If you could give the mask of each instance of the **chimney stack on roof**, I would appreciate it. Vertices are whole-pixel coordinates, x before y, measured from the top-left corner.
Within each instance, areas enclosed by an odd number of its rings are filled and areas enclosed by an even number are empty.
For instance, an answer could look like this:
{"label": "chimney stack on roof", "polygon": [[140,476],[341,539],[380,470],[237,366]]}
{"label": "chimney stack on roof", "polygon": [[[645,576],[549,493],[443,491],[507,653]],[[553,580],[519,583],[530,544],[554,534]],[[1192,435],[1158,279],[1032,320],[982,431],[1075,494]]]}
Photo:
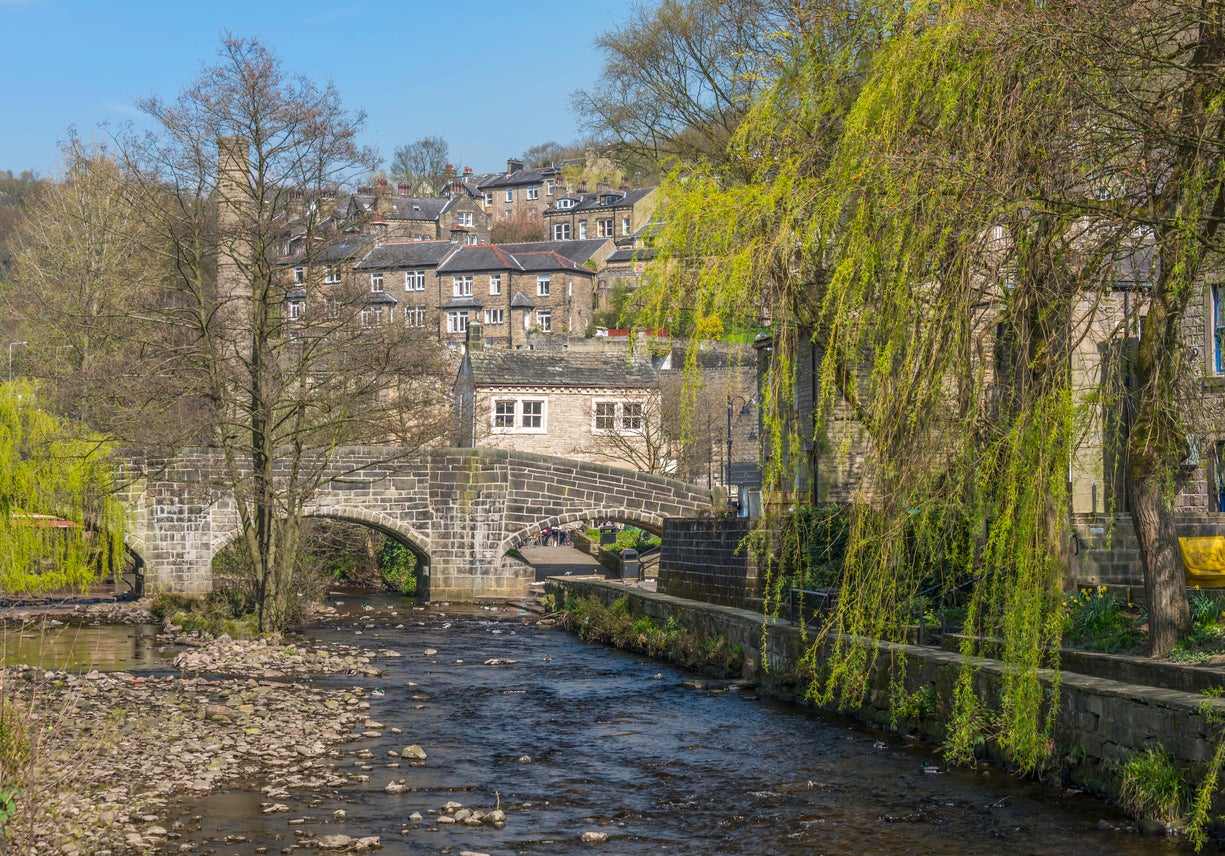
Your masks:
{"label": "chimney stack on roof", "polygon": [[587,193],[587,181],[584,179],[580,180],[578,189],[580,193]]}
{"label": "chimney stack on roof", "polygon": [[403,196],[407,196],[411,195],[411,189],[409,184],[405,182],[401,182],[397,184],[397,190],[399,195]]}
{"label": "chimney stack on roof", "polygon": [[511,174],[515,172],[521,171],[526,167],[522,160],[514,158],[508,158],[507,165],[507,175]]}
{"label": "chimney stack on roof", "polygon": [[463,169],[463,176],[471,176],[473,173],[473,169],[469,166],[465,166]]}
{"label": "chimney stack on roof", "polygon": [[628,176],[622,176],[620,184],[620,190],[624,191],[628,191],[629,187]]}

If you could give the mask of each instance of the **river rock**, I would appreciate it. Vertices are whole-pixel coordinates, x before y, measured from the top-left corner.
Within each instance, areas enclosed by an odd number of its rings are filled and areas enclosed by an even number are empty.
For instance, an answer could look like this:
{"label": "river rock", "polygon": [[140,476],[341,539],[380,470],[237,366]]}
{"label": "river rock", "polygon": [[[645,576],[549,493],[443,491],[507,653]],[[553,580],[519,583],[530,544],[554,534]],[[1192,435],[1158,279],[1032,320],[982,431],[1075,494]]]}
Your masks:
{"label": "river rock", "polygon": [[323,850],[343,850],[350,847],[353,842],[352,837],[342,834],[331,834],[319,838],[316,842],[318,849]]}
{"label": "river rock", "polygon": [[581,836],[581,840],[585,843],[599,843],[607,841],[608,837],[607,833],[600,831],[584,831]]}
{"label": "river rock", "polygon": [[419,744],[412,744],[405,747],[400,754],[401,758],[411,761],[424,761],[428,758],[425,751]]}

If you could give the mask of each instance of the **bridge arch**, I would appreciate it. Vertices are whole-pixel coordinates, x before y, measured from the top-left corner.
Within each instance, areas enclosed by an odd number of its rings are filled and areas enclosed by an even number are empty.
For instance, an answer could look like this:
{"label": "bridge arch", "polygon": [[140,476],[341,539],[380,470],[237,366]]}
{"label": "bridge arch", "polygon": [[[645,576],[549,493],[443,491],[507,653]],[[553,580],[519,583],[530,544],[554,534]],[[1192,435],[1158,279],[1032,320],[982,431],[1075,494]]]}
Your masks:
{"label": "bridge arch", "polygon": [[[503,561],[506,554],[543,528],[565,526],[583,520],[617,520],[660,534],[666,518],[694,516],[710,508],[710,491],[666,477],[556,457],[497,449],[439,449],[416,451],[386,447],[335,448],[320,466],[322,480],[304,515],[355,522],[389,534],[425,560],[430,599],[463,600],[524,596],[531,580],[517,568]],[[153,591],[206,592],[211,588],[211,559],[237,537],[239,530],[235,502],[217,476],[225,470],[218,448],[185,449],[177,458],[147,466],[142,462],[129,462],[136,477],[128,479],[130,521],[134,524],[128,542],[147,563],[147,579]],[[277,478],[289,478],[288,467],[279,470]]]}

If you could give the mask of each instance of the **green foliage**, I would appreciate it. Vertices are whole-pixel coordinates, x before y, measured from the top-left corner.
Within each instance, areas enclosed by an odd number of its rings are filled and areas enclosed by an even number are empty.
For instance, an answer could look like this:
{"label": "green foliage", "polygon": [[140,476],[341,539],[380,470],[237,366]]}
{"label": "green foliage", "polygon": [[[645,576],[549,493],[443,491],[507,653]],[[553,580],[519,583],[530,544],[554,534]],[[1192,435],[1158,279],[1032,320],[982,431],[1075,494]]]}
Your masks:
{"label": "green foliage", "polygon": [[1200,664],[1209,662],[1215,657],[1225,652],[1225,613],[1221,609],[1221,602],[1211,594],[1197,589],[1190,592],[1188,599],[1192,622],[1191,633],[1171,649],[1169,657],[1174,662]]}
{"label": "green foliage", "polygon": [[1184,776],[1175,766],[1171,757],[1159,746],[1150,746],[1142,752],[1132,756],[1121,768],[1120,799],[1123,808],[1135,817],[1154,820],[1170,824],[1176,823],[1181,820],[1187,807],[1188,787]]}
{"label": "green foliage", "polygon": [[609,607],[594,598],[581,598],[566,605],[565,625],[586,642],[601,642],[679,663],[691,668],[706,670],[722,675],[739,675],[745,657],[742,646],[729,643],[723,636],[691,632],[682,627],[673,614],[661,625],[649,617],[632,615],[629,598],[619,598]]}
{"label": "green foliage", "polygon": [[1116,595],[1109,592],[1106,586],[1100,586],[1096,589],[1084,588],[1065,602],[1064,637],[1070,643],[1089,650],[1115,652],[1131,648],[1141,643],[1141,635],[1134,620],[1124,612],[1124,602]]}
{"label": "green foliage", "polygon": [[[612,545],[607,545],[605,549],[616,551],[625,549],[646,550],[660,545],[661,541],[660,537],[632,526],[627,525],[618,530],[616,537],[616,542]],[[586,536],[594,544],[600,544],[601,531],[597,528],[585,529]]]}
{"label": "green foliage", "polygon": [[782,576],[783,588],[798,588],[809,589],[839,586],[843,563],[846,555],[849,532],[848,514],[845,506],[838,504],[827,504],[819,506],[802,506],[783,519],[779,551],[779,570]]}
{"label": "green foliage", "polygon": [[398,593],[411,596],[416,593],[416,557],[410,549],[399,541],[388,536],[384,536],[382,551],[379,564],[379,573],[384,583],[389,589]]}
{"label": "green foliage", "polygon": [[0,593],[24,593],[68,588],[85,589],[99,573],[113,573],[123,556],[123,510],[111,495],[112,470],[107,444],[39,408],[36,387],[24,382],[0,383]]}
{"label": "green foliage", "polygon": [[918,722],[933,716],[937,708],[937,697],[935,689],[929,686],[920,688],[912,693],[907,693],[899,683],[890,688],[890,710],[893,727],[904,721]]}

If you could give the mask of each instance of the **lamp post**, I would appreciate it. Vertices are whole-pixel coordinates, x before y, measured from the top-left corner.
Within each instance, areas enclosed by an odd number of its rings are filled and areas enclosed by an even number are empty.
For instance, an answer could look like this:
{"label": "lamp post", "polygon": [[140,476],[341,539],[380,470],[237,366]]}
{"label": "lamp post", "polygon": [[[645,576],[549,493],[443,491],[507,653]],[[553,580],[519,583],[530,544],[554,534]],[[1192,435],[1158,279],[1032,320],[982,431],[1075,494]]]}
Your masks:
{"label": "lamp post", "polygon": [[732,396],[728,395],[727,401],[726,449],[727,449],[726,461],[725,486],[728,490],[728,498],[730,503],[730,491],[732,476],[732,462],[733,440],[732,436],[733,418],[733,405],[739,401],[741,405],[739,413],[740,416],[748,415],[750,411],[748,400],[741,396]]}
{"label": "lamp post", "polygon": [[8,381],[11,385],[13,376],[12,366],[13,352],[13,348],[17,346],[28,346],[28,341],[20,341],[18,342],[10,342],[8,345]]}

